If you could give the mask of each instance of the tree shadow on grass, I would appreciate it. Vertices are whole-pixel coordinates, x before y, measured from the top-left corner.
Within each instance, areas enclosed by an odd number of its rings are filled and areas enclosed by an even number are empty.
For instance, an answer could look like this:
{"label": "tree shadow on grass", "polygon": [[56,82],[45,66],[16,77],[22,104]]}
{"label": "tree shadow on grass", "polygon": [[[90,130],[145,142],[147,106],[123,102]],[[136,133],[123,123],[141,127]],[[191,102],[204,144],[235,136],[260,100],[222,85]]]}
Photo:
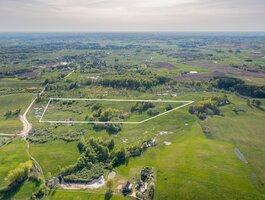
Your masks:
{"label": "tree shadow on grass", "polygon": [[12,199],[13,196],[18,192],[19,192],[19,191],[23,184],[23,181],[22,183],[11,186],[9,186],[6,188],[1,190],[0,193],[0,199],[7,200]]}
{"label": "tree shadow on grass", "polygon": [[263,107],[259,106],[253,105],[254,107],[264,112],[265,112],[265,109]]}
{"label": "tree shadow on grass", "polygon": [[41,182],[40,181],[33,178],[30,178],[20,183],[18,183],[14,185],[12,185],[0,190],[0,200],[6,200],[13,199],[13,198],[20,190],[23,185],[26,181],[30,181],[35,184],[35,187],[39,187],[41,184]]}
{"label": "tree shadow on grass", "polygon": [[107,191],[106,192],[104,198],[104,200],[110,200],[113,196],[113,192],[109,190]]}

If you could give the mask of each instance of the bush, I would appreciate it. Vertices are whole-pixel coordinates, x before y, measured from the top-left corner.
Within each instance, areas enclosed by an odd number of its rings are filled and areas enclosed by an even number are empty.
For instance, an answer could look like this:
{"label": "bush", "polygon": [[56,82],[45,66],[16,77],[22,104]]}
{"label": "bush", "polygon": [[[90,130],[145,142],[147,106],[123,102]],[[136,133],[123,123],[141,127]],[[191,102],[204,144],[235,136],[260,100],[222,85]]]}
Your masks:
{"label": "bush", "polygon": [[167,105],[165,110],[168,111],[173,109],[173,107],[170,103],[169,105]]}
{"label": "bush", "polygon": [[125,163],[127,159],[127,156],[125,148],[123,148],[119,149],[115,154],[115,157],[113,161],[113,166],[115,167]]}
{"label": "bush", "polygon": [[140,113],[149,109],[149,108],[153,108],[156,106],[151,102],[136,102],[131,108],[131,112],[139,111],[138,112]]}
{"label": "bush", "polygon": [[110,123],[106,125],[106,129],[109,134],[115,134],[120,131],[122,130],[122,124],[120,123]]}
{"label": "bush", "polygon": [[43,184],[43,185],[40,186],[39,190],[32,194],[31,198],[32,200],[36,199],[40,199],[48,195],[50,190],[48,187]]}
{"label": "bush", "polygon": [[6,178],[7,182],[8,180],[9,185],[17,184],[21,183],[27,179],[29,175],[30,171],[33,166],[32,161],[28,161],[24,163],[21,163],[18,167],[13,170],[11,170]]}
{"label": "bush", "polygon": [[147,114],[151,116],[155,116],[159,114],[159,111],[158,111],[154,109],[151,109],[147,111]]}

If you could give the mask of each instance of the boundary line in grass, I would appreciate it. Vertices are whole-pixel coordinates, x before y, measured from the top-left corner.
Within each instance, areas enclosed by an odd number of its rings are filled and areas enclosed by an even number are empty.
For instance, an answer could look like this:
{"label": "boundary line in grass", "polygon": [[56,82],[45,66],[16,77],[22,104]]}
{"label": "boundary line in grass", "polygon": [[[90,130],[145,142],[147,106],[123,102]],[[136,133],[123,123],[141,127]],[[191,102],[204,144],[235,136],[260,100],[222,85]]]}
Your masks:
{"label": "boundary line in grass", "polygon": [[[50,98],[39,120],[40,123],[55,123],[68,124],[72,123],[77,124],[140,124],[149,121],[153,119],[169,113],[184,107],[193,103],[195,102],[193,101],[187,101],[167,100],[145,100],[135,99],[137,100],[129,99],[93,99],[67,98]],[[166,111],[157,115],[141,121],[137,122],[113,122],[109,121],[105,122],[93,121],[69,121],[71,120],[65,121],[67,120],[63,121],[57,120],[59,121],[49,120],[42,120],[48,108],[48,107],[52,100],[79,101],[97,101],[124,102],[150,102],[169,103],[186,103],[182,105],[168,111]]]}
{"label": "boundary line in grass", "polygon": [[50,98],[42,114],[40,119],[39,120],[40,123],[45,113],[46,112],[51,101],[51,98]]}

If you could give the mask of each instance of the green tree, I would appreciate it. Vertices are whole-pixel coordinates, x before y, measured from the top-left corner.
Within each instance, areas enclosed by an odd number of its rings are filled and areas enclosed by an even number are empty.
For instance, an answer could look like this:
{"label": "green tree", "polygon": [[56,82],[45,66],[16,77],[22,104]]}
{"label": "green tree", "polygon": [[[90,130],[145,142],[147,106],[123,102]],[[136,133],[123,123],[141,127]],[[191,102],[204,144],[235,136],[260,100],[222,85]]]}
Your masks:
{"label": "green tree", "polygon": [[18,167],[13,170],[11,170],[6,178],[7,182],[8,180],[9,185],[11,185],[23,182],[24,180],[28,178],[30,171],[32,167],[33,166],[32,161],[28,161],[24,163],[21,163]]}
{"label": "green tree", "polygon": [[172,110],[173,108],[174,107],[170,104],[169,103],[166,107],[166,111]]}
{"label": "green tree", "polygon": [[261,102],[260,100],[255,100],[254,105],[258,107],[260,107],[262,103]]}
{"label": "green tree", "polygon": [[52,177],[52,176],[51,172],[48,172],[47,174],[47,178],[49,181]]}
{"label": "green tree", "polygon": [[111,150],[114,148],[115,144],[114,139],[111,139],[108,145],[108,149]]}
{"label": "green tree", "polygon": [[127,156],[125,148],[122,148],[116,152],[115,157],[113,163],[114,166],[117,166],[122,164],[126,162],[127,158]]}

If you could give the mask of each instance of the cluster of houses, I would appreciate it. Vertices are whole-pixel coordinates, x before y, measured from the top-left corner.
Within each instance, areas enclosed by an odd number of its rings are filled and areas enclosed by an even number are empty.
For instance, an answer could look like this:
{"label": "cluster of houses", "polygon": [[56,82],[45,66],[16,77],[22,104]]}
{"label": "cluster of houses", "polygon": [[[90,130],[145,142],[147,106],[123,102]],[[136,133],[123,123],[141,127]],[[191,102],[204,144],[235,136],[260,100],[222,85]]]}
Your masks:
{"label": "cluster of houses", "polygon": [[144,167],[141,172],[140,177],[136,182],[134,189],[135,189],[135,193],[133,190],[133,184],[128,181],[123,185],[121,190],[122,194],[126,196],[127,195],[132,194],[132,196],[134,196],[138,199],[148,200],[153,199],[154,195],[154,171],[153,169],[149,167]]}
{"label": "cluster of houses", "polygon": [[[137,198],[137,199],[148,200],[152,200],[154,197],[154,188],[155,190],[154,183],[155,178],[154,175],[154,170],[150,167],[144,167],[141,171],[139,179],[134,183],[134,185],[130,182],[128,181],[124,183],[120,189],[120,192],[125,196],[130,195]],[[53,176],[50,180],[46,180],[46,186],[50,187],[51,188],[59,188],[60,185],[65,183],[64,182],[63,178],[61,175],[57,177]]]}

